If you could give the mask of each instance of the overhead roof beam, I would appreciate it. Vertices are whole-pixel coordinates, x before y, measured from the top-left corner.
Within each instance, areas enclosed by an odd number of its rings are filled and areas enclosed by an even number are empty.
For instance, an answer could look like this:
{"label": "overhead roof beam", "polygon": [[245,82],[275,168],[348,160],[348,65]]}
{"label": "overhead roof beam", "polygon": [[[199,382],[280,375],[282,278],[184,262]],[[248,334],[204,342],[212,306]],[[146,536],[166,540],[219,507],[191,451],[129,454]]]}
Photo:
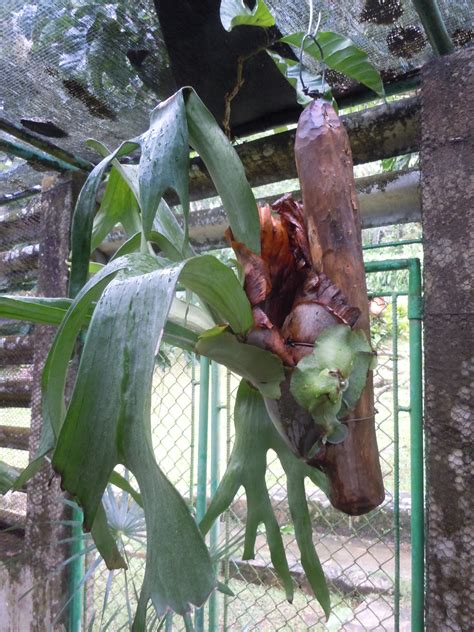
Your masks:
{"label": "overhead roof beam", "polygon": [[[341,116],[342,121],[348,133],[352,149],[354,164],[359,164],[418,151],[420,134],[419,113],[419,102],[417,97],[410,97],[365,110]],[[274,134],[236,145],[237,152],[244,166],[249,181],[252,187],[297,177],[294,156],[295,129],[277,134]],[[0,149],[25,159],[35,164],[59,171],[83,169],[78,164],[74,165],[52,155],[48,155],[37,149],[12,142],[5,139],[0,139]],[[198,200],[216,195],[216,191],[202,160],[198,157],[191,160],[190,177],[190,195],[192,200]],[[171,203],[177,203],[176,198],[169,196]]]}
{"label": "overhead roof beam", "polygon": [[[419,149],[420,135],[419,102],[418,97],[412,97],[342,116],[342,121],[348,133],[355,165],[415,152]],[[297,177],[294,149],[296,129],[263,137],[236,145],[235,147],[245,169],[248,180],[252,187],[268,184]],[[191,161],[190,178],[190,194],[193,201],[217,195],[215,189],[202,160],[197,157]],[[170,196],[171,203],[177,203],[176,196]]]}
{"label": "overhead roof beam", "polygon": [[[360,206],[362,227],[369,228],[411,222],[421,221],[419,182],[419,172],[415,170],[409,170],[380,174],[356,179],[356,186]],[[203,251],[227,246],[224,236],[225,231],[228,227],[228,219],[222,207],[218,206],[197,211],[191,211],[189,218],[189,234],[191,243],[196,250]],[[107,257],[112,255],[126,240],[126,234],[122,231],[116,228],[98,248]],[[271,203],[281,196],[281,194],[263,198],[258,201]],[[301,193],[296,190],[291,192],[296,199]]]}

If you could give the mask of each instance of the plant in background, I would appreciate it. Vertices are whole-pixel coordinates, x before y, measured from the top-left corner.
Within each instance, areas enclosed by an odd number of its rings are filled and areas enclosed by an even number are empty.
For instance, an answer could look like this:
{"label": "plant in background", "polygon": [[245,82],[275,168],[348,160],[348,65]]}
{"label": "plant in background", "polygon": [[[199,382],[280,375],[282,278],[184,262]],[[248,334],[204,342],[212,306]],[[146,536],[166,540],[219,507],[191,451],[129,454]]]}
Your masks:
{"label": "plant in background", "polygon": [[[216,581],[215,566],[202,536],[227,507],[242,484],[249,500],[243,558],[253,557],[258,525],[264,523],[274,566],[281,578],[289,601],[294,590],[279,526],[272,509],[265,480],[267,451],[275,450],[287,476],[289,505],[304,570],[327,617],[330,610],[329,593],[314,545],[303,480],[308,477],[328,493],[331,480],[315,466],[327,445],[343,442],[347,433],[344,420],[360,398],[374,354],[362,332],[351,331],[361,310],[350,305],[338,287],[313,264],[302,207],[288,199],[259,211],[236,152],[192,88],[183,88],[152,111],[149,129],[111,152],[95,140],[88,143],[104,157],[90,174],[80,194],[73,218],[69,299],[0,297],[0,316],[58,326],[42,376],[43,432],[38,454],[14,483],[17,490],[39,470],[48,456],[66,489],[83,509],[85,530],[90,532],[95,546],[110,570],[127,568],[126,548],[116,537],[122,529],[112,517],[110,483],[130,494],[143,509],[147,535],[146,569],[131,630],[145,630],[150,600],[159,619],[171,610],[183,616],[187,629],[192,629],[190,608],[201,606],[215,589],[227,590]],[[150,418],[151,390],[156,355],[162,341],[209,357],[242,376],[235,409],[236,438],[229,466],[202,523],[198,526],[184,501],[165,476],[155,458],[151,439]],[[244,276],[244,287],[231,269],[212,255],[195,255],[188,238],[189,193],[188,188],[189,146],[201,156],[220,196],[230,224],[229,236]],[[91,270],[89,262],[92,251],[118,222],[122,224],[129,238],[107,265]],[[86,334],[71,397],[66,401],[65,388],[77,341]],[[170,188],[179,195],[183,223],[179,222],[163,197]],[[137,151],[140,155],[138,165],[123,164],[120,159]],[[139,491],[116,470],[123,465],[134,477]],[[250,15],[269,21],[262,1]],[[105,192],[97,209],[97,193],[106,177]],[[186,290],[185,299],[177,297],[178,282]],[[132,521],[142,529],[143,523],[137,512]],[[234,12],[229,24],[244,23]],[[5,470],[6,487],[14,475]]]}
{"label": "plant in background", "polygon": [[[236,72],[237,78],[235,86],[226,96],[226,115],[223,124],[224,129],[230,137],[230,103],[237,95],[244,82],[244,64],[247,59],[262,51],[266,51],[282,74],[295,90],[298,103],[305,106],[312,101],[312,94],[324,94],[327,99],[332,100],[331,87],[326,83],[324,71],[316,75],[302,66],[303,52],[324,67],[339,73],[364,85],[381,97],[385,94],[380,74],[369,60],[367,54],[346,37],[331,31],[319,31],[320,15],[315,30],[312,30],[313,17],[313,4],[310,0],[310,25],[307,32],[292,33],[276,39],[270,34],[270,30],[277,22],[263,0],[257,0],[252,11],[243,0],[221,0],[220,15],[223,27],[228,31],[243,25],[267,29],[268,37],[267,45],[239,58]],[[286,48],[288,53],[285,57],[280,52]]]}

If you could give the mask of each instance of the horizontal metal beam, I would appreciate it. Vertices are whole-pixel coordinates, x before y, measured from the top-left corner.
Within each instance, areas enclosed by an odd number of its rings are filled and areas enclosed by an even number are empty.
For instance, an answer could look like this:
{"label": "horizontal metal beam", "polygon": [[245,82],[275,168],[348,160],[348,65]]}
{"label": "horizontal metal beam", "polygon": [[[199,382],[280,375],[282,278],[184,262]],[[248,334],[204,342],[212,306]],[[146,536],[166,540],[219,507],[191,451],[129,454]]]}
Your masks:
{"label": "horizontal metal beam", "polygon": [[[399,171],[355,179],[361,211],[362,227],[367,228],[402,223],[421,221],[419,182],[420,175],[418,171]],[[189,231],[191,243],[196,250],[201,251],[228,246],[224,238],[224,233],[228,226],[228,220],[222,206],[217,206],[212,208],[191,212]],[[121,246],[125,239],[124,233],[116,228],[98,249],[109,257]],[[259,201],[271,203],[281,196],[281,194],[260,199]],[[291,192],[295,198],[299,198],[300,192],[296,190]]]}
{"label": "horizontal metal beam", "polygon": [[0,206],[8,204],[37,195],[37,194],[41,193],[41,185],[36,185],[24,190],[12,193],[8,193],[0,196]]}
{"label": "horizontal metal beam", "polygon": [[29,450],[29,444],[30,428],[26,427],[8,426],[0,425],[0,448],[7,448],[21,450]]}
{"label": "horizontal metal beam", "polygon": [[33,360],[34,344],[34,337],[30,335],[11,335],[0,337],[0,366],[14,366],[26,364],[31,364]]}
{"label": "horizontal metal beam", "polygon": [[0,264],[1,276],[14,272],[26,272],[37,267],[38,263],[39,249],[39,244],[35,244],[0,252]]}
{"label": "horizontal metal beam", "polygon": [[[411,97],[342,116],[342,121],[348,132],[352,149],[354,165],[417,151],[419,146],[420,127],[419,118],[419,101],[417,97]],[[236,150],[243,163],[249,181],[252,187],[297,177],[294,156],[295,129],[236,144]],[[53,155],[49,155],[37,149],[16,144],[4,139],[0,139],[0,149],[25,159],[35,164],[59,171],[80,169],[78,158],[67,162]],[[190,194],[193,201],[216,195],[215,188],[201,159],[197,157],[192,159],[190,167]],[[177,203],[177,199],[169,196],[170,203]]]}
{"label": "horizontal metal beam", "polygon": [[[355,165],[414,152],[419,149],[420,128],[419,109],[419,100],[416,96],[346,115],[341,117],[349,136]],[[263,137],[236,145],[236,150],[244,166],[249,183],[254,187],[297,177],[294,149],[296,129],[288,131]],[[202,160],[197,157],[191,161],[190,178],[190,194],[193,201],[215,196],[216,192]],[[171,203],[177,203],[177,198],[170,196]]]}
{"label": "horizontal metal beam", "polygon": [[75,171],[79,171],[79,168],[72,165],[32,147],[7,140],[3,138],[0,138],[0,150],[9,155],[12,155],[21,158],[38,167],[60,172]]}
{"label": "horizontal metal beam", "polygon": [[14,137],[38,149],[42,152],[63,162],[73,166],[78,169],[87,171],[91,171],[94,165],[88,161],[65,150],[51,142],[17,124],[0,117],[0,130],[5,132]]}
{"label": "horizontal metal beam", "polygon": [[0,408],[19,407],[29,407],[31,399],[32,380],[31,375],[26,375],[24,376],[5,378],[0,379]]}

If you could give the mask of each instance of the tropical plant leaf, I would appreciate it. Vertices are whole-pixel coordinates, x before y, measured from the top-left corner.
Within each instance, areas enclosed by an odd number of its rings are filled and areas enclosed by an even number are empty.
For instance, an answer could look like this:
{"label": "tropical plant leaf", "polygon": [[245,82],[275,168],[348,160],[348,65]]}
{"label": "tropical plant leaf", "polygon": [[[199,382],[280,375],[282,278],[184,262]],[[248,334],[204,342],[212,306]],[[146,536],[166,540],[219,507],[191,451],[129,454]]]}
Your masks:
{"label": "tropical plant leaf", "polygon": [[41,469],[44,456],[54,448],[63,420],[65,412],[64,405],[64,390],[66,382],[68,364],[71,358],[78,334],[83,326],[89,321],[92,309],[91,303],[99,297],[105,287],[117,274],[121,270],[136,268],[143,270],[147,269],[139,266],[150,260],[146,257],[138,254],[115,260],[106,266],[85,285],[73,301],[64,298],[64,305],[70,306],[59,323],[59,328],[52,346],[49,351],[42,375],[42,431],[39,445],[33,459],[21,473],[15,483],[14,488],[19,489]]}
{"label": "tropical plant leaf", "polygon": [[244,25],[262,27],[270,27],[275,25],[275,19],[271,13],[263,0],[257,0],[253,11],[247,7],[243,0],[222,0],[220,7],[220,18],[223,26],[227,31],[231,31],[235,26]]}
{"label": "tropical plant leaf", "polygon": [[253,559],[255,555],[255,541],[259,524],[264,523],[273,564],[284,585],[287,598],[290,602],[293,597],[293,584],[288,565],[279,526],[274,514],[265,480],[267,463],[266,456],[270,447],[269,436],[275,431],[265,411],[265,405],[257,390],[243,380],[238,389],[234,412],[234,419],[236,434],[232,452],[227,469],[212,500],[208,510],[200,525],[202,532],[206,534],[219,514],[225,511],[242,485],[246,491],[248,512],[246,524],[244,550],[242,559]]}
{"label": "tropical plant leaf", "polygon": [[141,495],[130,483],[126,478],[117,472],[113,471],[110,476],[109,480],[110,484],[111,484],[128,493],[135,501],[140,507],[143,507],[143,500]]}
{"label": "tropical plant leaf", "polygon": [[256,253],[260,253],[260,226],[258,212],[255,198],[246,177],[243,166],[234,148],[224,134],[207,108],[192,88],[184,88],[190,145],[199,153],[222,200],[223,206],[229,220],[235,240],[245,244],[249,249]]}
{"label": "tropical plant leaf", "polygon": [[325,439],[331,443],[340,443],[347,437],[347,427],[342,427],[338,419],[356,404],[366,383],[368,370],[375,356],[364,334],[361,330],[354,331],[348,325],[334,325],[324,330],[317,340],[313,352],[300,360],[292,373],[290,391],[300,405],[310,412],[316,424],[325,428]]}
{"label": "tropical plant leaf", "polygon": [[[316,38],[322,50],[324,64],[329,68],[339,72],[365,85],[381,97],[385,95],[383,84],[379,72],[369,60],[367,54],[361,49],[354,45],[350,39],[333,32],[327,31],[318,33]],[[295,33],[282,38],[281,42],[300,48],[305,33]],[[315,43],[308,39],[305,45],[305,52],[322,62],[321,52]]]}
{"label": "tropical plant leaf", "polygon": [[103,198],[93,224],[91,246],[91,252],[99,246],[116,224],[121,223],[129,236],[140,230],[140,221],[138,204],[133,193],[127,183],[119,172],[116,167],[113,167],[110,172]]}
{"label": "tropical plant leaf", "polygon": [[[180,90],[165,101],[161,103],[152,111],[149,129],[137,139],[141,147],[141,155],[138,171],[140,202],[143,219],[143,226],[145,234],[152,229],[154,219],[165,191],[170,188],[176,191],[180,199],[185,220],[185,229],[184,240],[178,244],[178,250],[182,251],[187,239],[187,221],[189,209],[189,190],[188,186],[189,160],[189,153],[187,121],[183,92]],[[173,243],[173,239],[165,232],[159,231]]]}
{"label": "tropical plant leaf", "polygon": [[96,165],[89,175],[79,195],[74,212],[71,231],[71,268],[69,288],[69,295],[73,297],[78,293],[87,280],[89,259],[91,247],[91,236],[94,218],[96,211],[96,201],[98,190],[106,171],[114,160],[137,149],[138,144],[132,141],[128,141],[123,143],[113,152]]}
{"label": "tropical plant leaf", "polygon": [[150,597],[160,617],[169,608],[178,613],[183,615],[190,610],[190,605],[201,606],[216,587],[212,563],[205,543],[184,501],[162,472],[156,463],[151,445],[134,436],[125,446],[126,458],[137,479],[142,495],[147,521],[148,542],[147,547],[147,561],[144,581],[136,614],[133,630],[142,630],[146,614],[146,608]]}
{"label": "tropical plant leaf", "polygon": [[0,495],[6,494],[13,486],[15,481],[18,477],[21,471],[9,465],[3,461],[0,461]]}
{"label": "tropical plant leaf", "polygon": [[[314,594],[322,607],[327,619],[331,610],[330,594],[321,564],[313,542],[313,531],[311,519],[307,503],[304,482],[306,476],[310,478],[314,483],[321,486],[322,473],[308,466],[293,455],[282,441],[281,447],[277,453],[287,478],[287,495],[291,518],[294,526],[296,540],[301,556],[301,563]],[[323,483],[323,490],[327,485]]]}
{"label": "tropical plant leaf", "polygon": [[[297,61],[283,57],[274,51],[267,49],[267,53],[272,59],[280,72],[295,90],[297,97],[297,102],[304,106],[311,102],[312,98],[303,92],[303,87],[301,83],[299,71],[301,65]],[[320,75],[315,76],[303,68],[302,73],[303,80],[305,84],[310,90],[320,92],[324,89],[322,85],[322,79]]]}
{"label": "tropical plant leaf", "polygon": [[234,335],[220,329],[216,329],[200,337],[196,346],[196,352],[206,356],[225,366],[248,380],[257,387],[264,396],[273,399],[280,398],[280,385],[285,376],[282,362],[276,355],[252,345],[239,342]]}
{"label": "tropical plant leaf", "polygon": [[[146,264],[150,265],[149,258],[143,255],[137,254],[116,259],[106,266],[98,273],[92,277],[77,295],[60,325],[49,353],[43,370],[42,379],[43,407],[43,430],[49,426],[57,437],[61,428],[64,415],[64,390],[67,377],[67,367],[72,355],[77,337],[87,318],[90,313],[91,303],[99,298],[105,288],[115,277],[119,271],[128,269],[141,272],[147,269]],[[55,446],[53,441],[47,451]]]}
{"label": "tropical plant leaf", "polygon": [[185,287],[198,295],[213,311],[216,315],[219,323],[228,323],[235,333],[246,333],[253,325],[253,318],[250,303],[237,277],[227,266],[211,255],[202,255],[187,261],[181,272],[180,281]]}
{"label": "tropical plant leaf", "polygon": [[254,546],[257,528],[261,521],[265,524],[268,542],[274,566],[285,587],[287,598],[291,599],[293,588],[284,550],[282,546],[280,530],[274,516],[265,480],[267,450],[275,451],[284,469],[287,479],[288,501],[303,567],[315,595],[328,617],[330,610],[330,596],[321,565],[313,544],[311,520],[305,494],[304,481],[307,476],[327,493],[327,482],[324,474],[316,470],[294,456],[269,418],[264,401],[260,393],[243,379],[238,390],[234,413],[235,441],[227,469],[200,525],[202,532],[207,533],[218,516],[228,508],[240,486],[244,486],[247,497],[247,507],[248,511],[243,559],[254,557]]}
{"label": "tropical plant leaf", "polygon": [[153,221],[152,230],[146,234],[147,238],[158,245],[163,252],[165,256],[175,261],[181,260],[185,257],[195,256],[195,252],[190,245],[184,230],[166,201],[162,199],[159,204],[158,209]]}
{"label": "tropical plant leaf", "polygon": [[186,351],[193,353],[199,336],[194,332],[187,328],[172,322],[166,322],[163,334],[163,341],[172,346],[178,347]]}
{"label": "tropical plant leaf", "polygon": [[128,569],[127,564],[118,550],[117,543],[111,532],[108,524],[107,517],[103,504],[101,503],[97,510],[91,530],[91,534],[98,551],[105,562],[109,570],[120,569]]}
{"label": "tropical plant leaf", "polygon": [[179,275],[184,263],[164,269],[160,269],[154,257],[144,255],[154,270],[138,277],[125,277],[111,282],[97,303],[86,338],[75,387],[53,457],[53,467],[61,474],[63,487],[76,497],[83,508],[86,529],[92,525],[105,488],[116,464],[123,463],[136,477],[143,500],[148,535],[147,566],[134,629],[141,631],[149,598],[163,611],[170,607],[178,613],[188,612],[191,603],[200,606],[216,586],[211,561],[203,540],[184,502],[156,464],[151,441],[150,418],[151,392],[155,353],[160,341]]}
{"label": "tropical plant leaf", "polygon": [[[167,257],[174,261],[180,261],[185,256],[189,257],[195,254],[188,241],[185,231],[164,199],[160,199],[153,220],[152,230],[148,230],[143,226],[148,240],[158,244],[160,248]],[[140,165],[125,165],[114,159],[114,168],[119,172],[143,213],[143,205],[140,184]],[[140,224],[133,223],[128,226],[124,223],[124,228],[129,235],[133,235],[133,243],[135,248],[136,238],[135,233],[140,233],[142,228]],[[96,149],[105,158],[110,152],[100,141],[89,140],[88,145]],[[155,156],[155,168],[158,169],[160,164],[159,156]],[[170,150],[177,151],[181,148],[176,146]],[[150,133],[151,127],[142,137]],[[141,233],[137,241],[141,242]],[[182,163],[181,168],[186,167]],[[148,189],[145,188],[145,196]],[[126,214],[123,219],[127,219]],[[187,127],[185,129],[187,136]]]}
{"label": "tropical plant leaf", "polygon": [[59,325],[63,319],[72,302],[72,299],[60,298],[20,297],[17,295],[0,295],[0,318],[11,319],[49,325]]}
{"label": "tropical plant leaf", "polygon": [[[85,513],[85,526],[90,528],[97,507],[113,467],[119,462],[117,436],[120,420],[126,410],[125,387],[134,376],[130,375],[130,352],[138,355],[139,349],[143,352],[143,362],[142,377],[149,382],[140,385],[141,402],[137,402],[138,391],[128,404],[143,405],[143,390],[150,386],[155,354],[171,302],[180,267],[160,271],[153,256],[141,255],[155,271],[141,276],[115,280],[108,287],[98,301],[88,330],[72,397],[54,454],[53,465],[62,474],[64,487],[78,498]],[[91,439],[97,429],[96,419],[101,419],[101,439],[96,446]],[[51,384],[46,383],[46,396],[55,400],[62,397],[57,388],[50,394]],[[64,352],[59,361],[52,361],[54,372],[64,368]],[[155,318],[147,311],[155,307],[158,298],[162,300]],[[95,447],[93,451],[79,448],[85,442]],[[151,364],[147,375],[145,357]],[[98,461],[91,469],[93,459]],[[108,393],[108,398],[104,398],[102,393]],[[151,327],[142,329],[145,323]]]}

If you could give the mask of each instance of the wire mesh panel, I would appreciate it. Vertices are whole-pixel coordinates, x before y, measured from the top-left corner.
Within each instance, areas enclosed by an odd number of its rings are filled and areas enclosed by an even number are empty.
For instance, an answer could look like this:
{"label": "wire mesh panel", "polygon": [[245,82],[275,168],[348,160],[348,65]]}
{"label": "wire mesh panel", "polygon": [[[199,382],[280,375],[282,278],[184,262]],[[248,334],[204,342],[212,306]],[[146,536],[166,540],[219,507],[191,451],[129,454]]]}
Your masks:
{"label": "wire mesh panel", "polygon": [[[299,588],[292,605],[288,603],[270,561],[270,556],[263,531],[257,539],[255,560],[244,562],[236,556],[229,561],[230,586],[235,594],[234,598],[222,597],[222,620],[228,630],[262,629],[267,630],[410,630],[410,543],[409,418],[405,412],[401,417],[397,412],[398,405],[408,408],[409,359],[406,300],[399,304],[395,295],[383,303],[383,312],[374,319],[374,342],[378,348],[379,363],[374,375],[377,433],[387,498],[382,506],[367,516],[349,517],[332,509],[323,493],[308,481],[306,488],[311,508],[314,538],[331,589],[333,609],[329,621],[325,623],[321,609],[311,593],[301,566],[286,497],[285,478],[277,459],[269,455],[267,481],[277,517],[282,526],[283,536],[292,574]],[[226,538],[244,528],[245,498],[240,496],[224,519],[223,530]],[[232,395],[237,383],[232,378]]]}
{"label": "wire mesh panel", "polygon": [[[218,592],[197,619],[197,630],[275,630],[358,631],[373,630],[402,631],[411,629],[411,594],[410,369],[409,313],[405,271],[392,279],[399,287],[387,285],[387,279],[383,278],[383,291],[378,286],[380,275],[368,275],[371,303],[373,343],[378,353],[378,364],[374,374],[377,435],[386,494],[384,504],[366,516],[349,517],[333,509],[324,494],[308,480],[306,489],[312,520],[313,536],[331,591],[332,613],[327,623],[318,603],[312,594],[302,569],[287,501],[285,476],[275,454],[268,453],[267,486],[282,533],[290,568],[296,587],[293,603],[288,602],[272,565],[263,527],[257,535],[255,560],[241,560],[247,505],[243,489],[235,498],[230,508],[217,523],[210,535],[211,552],[217,556],[220,578],[235,593],[233,598]],[[209,499],[228,462],[234,434],[232,417],[238,378],[217,365],[211,368],[211,379],[201,379],[202,365],[191,354],[166,348],[157,360],[152,413],[154,447],[161,467],[186,500],[193,512],[202,492]],[[100,618],[106,623],[113,617],[110,629],[127,629],[130,613],[136,603],[135,588],[139,589],[144,569],[145,543],[143,536],[122,539],[130,567],[128,574],[112,578],[106,571],[95,574],[93,594],[89,591],[88,612],[101,613],[106,595],[106,606]],[[184,630],[181,617],[167,619],[166,629]],[[204,420],[200,400],[204,396],[209,396],[210,408]],[[204,423],[207,439],[202,443]]]}
{"label": "wire mesh panel", "polygon": [[[33,325],[12,320],[0,319],[0,460],[12,467],[23,468],[28,464],[28,442],[31,417],[30,403],[31,397],[33,353]],[[38,205],[19,202],[0,207],[0,293],[23,295],[34,295],[38,268],[40,217]],[[0,498],[0,520],[10,524],[15,524],[22,521],[26,512],[26,495],[17,491]]]}

